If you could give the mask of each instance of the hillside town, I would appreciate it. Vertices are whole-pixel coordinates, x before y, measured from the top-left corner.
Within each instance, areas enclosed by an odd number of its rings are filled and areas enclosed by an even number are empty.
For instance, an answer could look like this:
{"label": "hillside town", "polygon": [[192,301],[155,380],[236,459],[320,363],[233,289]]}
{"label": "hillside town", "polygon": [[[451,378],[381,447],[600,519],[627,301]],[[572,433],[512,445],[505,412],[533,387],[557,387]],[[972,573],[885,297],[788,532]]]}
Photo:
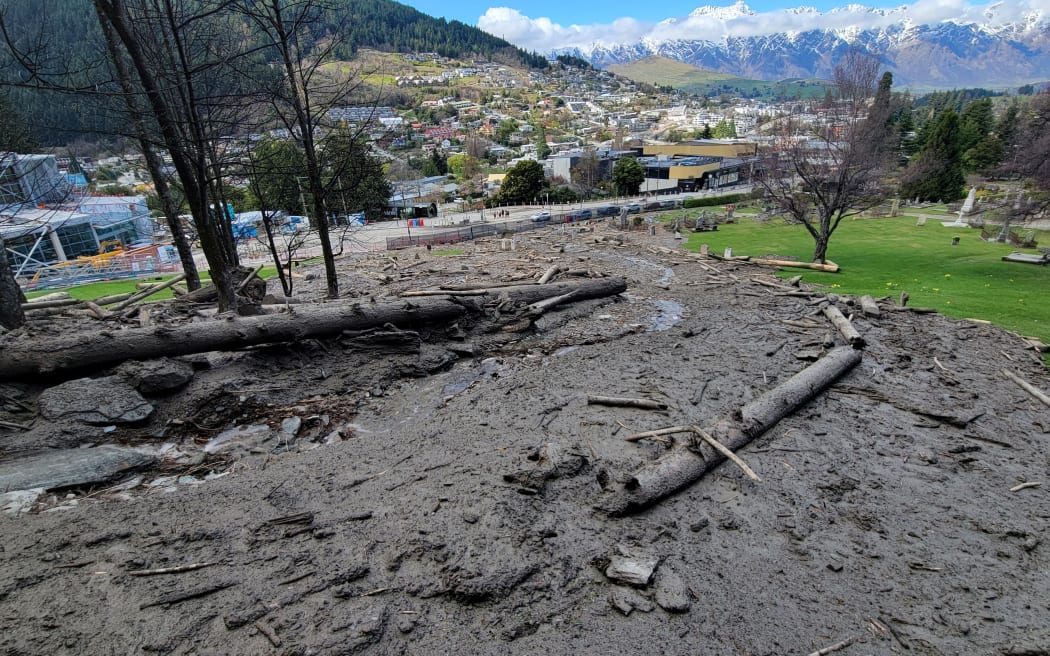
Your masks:
{"label": "hillside town", "polygon": [[[807,120],[820,121],[820,109],[812,102],[771,103],[730,97],[698,98],[637,84],[604,71],[553,63],[548,71],[536,72],[477,61],[465,64],[433,54],[402,55],[405,62],[441,72],[396,76],[397,89],[422,89],[423,97],[416,106],[400,110],[388,105],[331,107],[327,122],[365,134],[375,154],[383,161],[389,196],[362,200],[369,205],[335,204],[332,225],[476,213],[479,218],[498,195],[505,172],[521,161],[540,161],[549,186],[557,190],[527,204],[542,205],[615,199],[622,195],[611,180],[615,162],[626,157],[640,162],[644,175],[631,197],[698,192],[731,193],[747,186],[755,169],[759,148],[773,141],[761,128],[774,118],[811,107]],[[51,266],[60,265],[59,277],[70,276],[68,262],[88,257],[88,264],[112,263],[118,251],[135,251],[119,260],[135,273],[170,270],[178,261],[165,241],[171,236],[161,221],[153,185],[140,153],[131,151],[105,156],[59,154],[12,154],[4,159],[5,175],[11,182],[5,192],[2,233],[19,277],[37,286],[56,275]],[[264,208],[243,193],[249,186],[239,158],[261,141],[289,139],[287,128],[221,137],[230,179],[230,214],[239,238],[259,237],[262,210],[276,210],[281,229],[305,228],[311,221],[303,192],[292,207]]]}

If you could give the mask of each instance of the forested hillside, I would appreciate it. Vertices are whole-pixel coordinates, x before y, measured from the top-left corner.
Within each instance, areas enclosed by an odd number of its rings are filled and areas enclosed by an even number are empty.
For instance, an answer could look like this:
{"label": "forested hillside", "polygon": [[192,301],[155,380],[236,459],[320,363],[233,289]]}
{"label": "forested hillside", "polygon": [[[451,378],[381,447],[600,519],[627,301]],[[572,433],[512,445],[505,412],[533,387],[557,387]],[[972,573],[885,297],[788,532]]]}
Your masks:
{"label": "forested hillside", "polygon": [[[318,41],[336,38],[335,54],[349,60],[362,47],[392,52],[429,52],[452,58],[478,58],[533,67],[545,67],[546,58],[525,52],[503,40],[460,22],[431,17],[405,5],[389,0],[326,0],[324,18],[311,26],[312,37]],[[83,88],[93,88],[103,75],[104,44],[90,0],[0,0],[0,15],[8,41],[17,43],[15,55],[10,47],[0,48],[0,58],[16,56],[33,62],[29,67],[16,66],[8,59],[2,60],[3,83],[38,85],[43,78],[65,72],[64,80],[79,80]],[[59,145],[78,135],[113,131],[101,115],[88,109],[83,98],[56,92],[50,93],[13,88],[9,98],[28,119],[37,139],[44,145]],[[253,28],[230,15],[230,29],[243,32],[250,40]],[[41,80],[26,75],[26,67],[41,72]],[[217,4],[208,0],[196,0],[202,7]]]}

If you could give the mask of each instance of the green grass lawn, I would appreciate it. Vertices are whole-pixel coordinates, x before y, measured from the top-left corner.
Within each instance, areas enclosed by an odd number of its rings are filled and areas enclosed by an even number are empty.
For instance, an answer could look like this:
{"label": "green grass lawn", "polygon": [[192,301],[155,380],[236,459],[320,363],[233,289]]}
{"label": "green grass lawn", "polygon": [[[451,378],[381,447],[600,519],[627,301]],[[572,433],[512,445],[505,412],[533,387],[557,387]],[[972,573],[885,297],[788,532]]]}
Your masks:
{"label": "green grass lawn", "polygon": [[[91,300],[108,296],[117,295],[139,291],[135,285],[142,283],[148,283],[152,284],[165,281],[175,276],[167,274],[92,283],[61,289],[49,289],[27,292],[26,297],[30,300],[48,294],[58,292],[66,292],[73,298],[81,300]],[[149,302],[173,298],[173,292],[169,289],[164,289],[149,297]],[[258,275],[264,279],[276,275],[276,267],[263,267]],[[202,275],[202,280],[208,280],[207,275]]]}
{"label": "green grass lawn", "polygon": [[[982,242],[979,229],[945,228],[939,220],[929,219],[924,226],[916,226],[916,218],[907,216],[889,219],[845,219],[831,238],[827,258],[841,266],[841,273],[834,274],[798,269],[785,269],[780,276],[803,275],[803,280],[842,294],[898,297],[903,290],[910,295],[909,305],[933,307],[949,317],[985,319],[1010,330],[1050,342],[1050,267],[1004,262],[999,258],[1018,249],[1008,244]],[[716,254],[731,246],[735,255],[777,255],[810,262],[814,241],[801,225],[788,225],[780,220],[759,223],[746,216],[734,224],[720,225],[716,232],[689,233],[687,248],[697,250],[706,242]],[[1050,233],[1036,233],[1041,245],[1050,245]],[[960,237],[959,245],[952,247],[952,238]]]}

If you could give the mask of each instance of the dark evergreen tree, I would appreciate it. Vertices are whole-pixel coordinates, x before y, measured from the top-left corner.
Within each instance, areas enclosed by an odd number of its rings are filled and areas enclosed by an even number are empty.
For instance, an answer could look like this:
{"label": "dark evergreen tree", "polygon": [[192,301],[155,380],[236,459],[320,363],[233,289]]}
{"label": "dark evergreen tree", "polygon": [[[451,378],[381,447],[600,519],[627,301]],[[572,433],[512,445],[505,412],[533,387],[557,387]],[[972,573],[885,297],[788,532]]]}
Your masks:
{"label": "dark evergreen tree", "polygon": [[947,109],[939,115],[930,132],[928,139],[901,179],[901,195],[905,198],[931,202],[940,201],[949,202],[961,199],[965,194],[965,177],[963,173],[962,162],[960,123],[959,116],[953,109]]}
{"label": "dark evergreen tree", "polygon": [[640,187],[645,179],[645,172],[638,160],[632,157],[622,157],[616,161],[613,167],[612,178],[618,195],[628,196],[638,194]]}
{"label": "dark evergreen tree", "polygon": [[508,204],[531,203],[540,195],[546,184],[543,167],[538,161],[522,160],[508,170],[495,201],[500,204]]}

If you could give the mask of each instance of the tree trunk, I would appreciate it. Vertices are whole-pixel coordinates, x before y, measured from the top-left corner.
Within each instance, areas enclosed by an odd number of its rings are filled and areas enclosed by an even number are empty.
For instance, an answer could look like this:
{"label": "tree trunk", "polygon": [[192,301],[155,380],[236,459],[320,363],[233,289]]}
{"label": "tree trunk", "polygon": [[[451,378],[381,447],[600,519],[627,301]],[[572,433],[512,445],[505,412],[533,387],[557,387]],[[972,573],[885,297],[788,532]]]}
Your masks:
{"label": "tree trunk", "polygon": [[143,141],[142,145],[147,167],[154,182],[156,193],[161,201],[166,222],[171,233],[173,242],[179,255],[181,265],[186,276],[187,288],[192,291],[201,288],[201,282],[186,231],[179,217],[179,209],[172,196],[170,186],[163,173],[159,156],[149,144]]}
{"label": "tree trunk", "polygon": [[[232,317],[174,327],[144,328],[89,333],[79,332],[70,336],[37,341],[29,338],[7,344],[0,354],[0,379],[17,379],[58,372],[95,371],[124,361],[169,357],[269,343],[277,343],[336,334],[345,330],[360,331],[391,324],[400,327],[435,324],[452,320],[467,312],[483,310],[483,297],[456,300],[434,297],[408,299],[378,303],[331,303],[314,307],[296,306],[294,311],[282,314],[247,317]],[[507,298],[512,301],[528,303],[577,289],[574,300],[612,295],[626,291],[624,280],[607,278],[575,285],[564,283],[498,289],[488,300]]]}
{"label": "tree trunk", "polygon": [[813,261],[817,263],[824,264],[826,263],[827,255],[826,256],[830,235],[819,234],[814,237],[814,248]]}
{"label": "tree trunk", "polygon": [[21,305],[26,302],[25,296],[14,276],[3,240],[0,238],[0,325],[9,330],[15,329],[25,324],[25,315]]}
{"label": "tree trunk", "polygon": [[[815,363],[743,407],[740,412],[740,420],[720,419],[705,430],[730,450],[737,451],[803,405],[862,361],[862,353],[847,346],[835,348]],[[709,447],[702,446],[697,450],[676,448],[635,473],[623,488],[602,505],[603,509],[613,515],[621,515],[639,511],[691,484],[722,463],[727,458]]]}
{"label": "tree trunk", "polygon": [[178,207],[172,196],[170,187],[162,169],[163,162],[150,142],[147,130],[143,121],[141,109],[137,106],[135,94],[130,74],[118,46],[118,38],[110,21],[100,21],[108,52],[123,92],[129,118],[155,187],[156,192],[162,204],[164,216],[180,259],[188,288],[194,290],[200,288],[200,280],[190,245],[187,240],[185,231],[179,219]]}
{"label": "tree trunk", "polygon": [[78,334],[68,337],[24,344],[10,344],[0,355],[0,379],[14,379],[58,372],[93,371],[130,359],[141,360],[244,347],[258,344],[294,341],[305,338],[337,334],[344,330],[364,330],[390,324],[399,326],[420,325],[449,321],[463,314],[465,310],[463,306],[450,300],[437,298],[420,301],[399,301],[380,304],[329,304],[312,308],[299,306],[292,312],[275,315],[229,318],[194,323],[172,328],[141,328]]}

